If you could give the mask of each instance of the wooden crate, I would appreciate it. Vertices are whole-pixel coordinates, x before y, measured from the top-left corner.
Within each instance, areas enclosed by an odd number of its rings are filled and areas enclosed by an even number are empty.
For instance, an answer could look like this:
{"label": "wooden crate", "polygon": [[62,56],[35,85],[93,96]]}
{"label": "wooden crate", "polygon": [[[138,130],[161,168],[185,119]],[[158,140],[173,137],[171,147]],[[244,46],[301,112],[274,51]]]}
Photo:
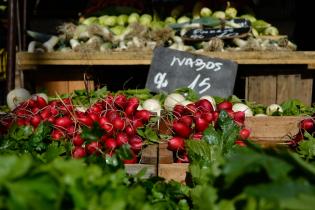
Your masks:
{"label": "wooden crate", "polygon": [[125,164],[125,168],[127,173],[132,174],[136,174],[140,172],[142,170],[146,170],[145,176],[142,178],[148,178],[153,176],[157,176],[158,172],[158,145],[156,144],[152,145],[149,145],[145,148],[143,150],[141,156],[140,164]]}
{"label": "wooden crate", "polygon": [[251,139],[260,143],[269,143],[284,142],[288,140],[293,136],[299,132],[299,124],[301,120],[305,119],[305,117],[297,116],[270,116],[266,117],[247,117],[245,121],[245,127],[251,130],[250,140]]}
{"label": "wooden crate", "polygon": [[188,170],[189,163],[173,163],[171,164],[159,164],[158,173],[159,176],[164,178],[168,181],[173,180],[183,183],[185,183],[186,173]]}

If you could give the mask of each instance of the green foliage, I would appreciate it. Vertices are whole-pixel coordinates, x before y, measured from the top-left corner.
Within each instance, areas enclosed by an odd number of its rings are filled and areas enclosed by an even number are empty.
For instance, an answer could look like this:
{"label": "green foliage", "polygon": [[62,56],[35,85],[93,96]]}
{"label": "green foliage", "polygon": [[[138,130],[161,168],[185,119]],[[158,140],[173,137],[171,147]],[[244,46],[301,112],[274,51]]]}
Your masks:
{"label": "green foliage", "polygon": [[301,155],[301,157],[302,157],[308,160],[313,159],[315,158],[315,138],[307,132],[305,132],[304,135],[305,139],[303,141],[299,142],[299,145],[297,149],[297,153]]}
{"label": "green foliage", "polygon": [[307,115],[312,115],[315,111],[314,107],[311,107],[307,106],[301,102],[301,101],[297,99],[293,99],[285,102],[281,104],[281,106],[283,109],[283,115],[286,116],[290,116]]}

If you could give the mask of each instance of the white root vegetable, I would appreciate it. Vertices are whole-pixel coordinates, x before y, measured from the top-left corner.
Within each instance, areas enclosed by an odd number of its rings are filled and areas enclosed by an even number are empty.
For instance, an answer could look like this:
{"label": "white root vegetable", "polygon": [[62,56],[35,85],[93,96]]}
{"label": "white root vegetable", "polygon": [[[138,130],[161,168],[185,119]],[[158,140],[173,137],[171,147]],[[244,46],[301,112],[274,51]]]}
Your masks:
{"label": "white root vegetable", "polygon": [[235,112],[240,111],[245,113],[245,117],[248,117],[253,116],[253,112],[252,111],[246,104],[240,103],[236,103],[232,106],[232,110]]}
{"label": "white root vegetable", "polygon": [[43,47],[41,43],[36,41],[31,41],[28,46],[28,50],[26,50],[30,53],[34,53],[38,47]]}
{"label": "white root vegetable", "polygon": [[29,91],[23,88],[16,88],[12,90],[7,94],[7,104],[10,109],[10,110],[14,110],[21,102],[25,101],[31,97],[31,95]]}
{"label": "white root vegetable", "polygon": [[187,100],[183,100],[185,101],[180,102],[181,105],[186,106],[189,104],[193,103],[194,102]]}
{"label": "white root vegetable", "polygon": [[59,39],[57,36],[52,36],[49,40],[44,43],[43,44],[43,45],[46,49],[49,53],[50,52],[54,51],[54,48],[57,43],[58,43]]}
{"label": "white root vegetable", "polygon": [[144,108],[142,109],[148,110],[148,111],[157,113],[157,116],[160,116],[160,113],[162,109],[161,106],[160,102],[156,99],[148,99],[144,101],[142,107]]}
{"label": "white root vegetable", "polygon": [[79,41],[75,39],[71,39],[70,42],[71,48],[74,49],[80,46],[80,45]]}
{"label": "white root vegetable", "polygon": [[255,117],[267,117],[268,115],[260,113],[261,114],[256,114]]}
{"label": "white root vegetable", "polygon": [[216,103],[215,99],[211,96],[207,95],[200,97],[200,99],[205,99],[209,101],[212,105],[214,110],[216,110]]}
{"label": "white root vegetable", "polygon": [[273,114],[277,112],[282,113],[283,111],[282,107],[280,105],[276,104],[273,104],[269,105],[266,109],[266,113],[268,116],[272,116]]}
{"label": "white root vegetable", "polygon": [[171,93],[173,94],[169,94],[166,98],[164,104],[165,109],[169,111],[172,111],[175,105],[184,101],[185,101],[185,97],[178,93]]}
{"label": "white root vegetable", "polygon": [[48,103],[48,98],[47,94],[43,93],[37,93],[31,96],[33,97],[31,98],[36,99],[36,96],[40,96],[41,97]]}

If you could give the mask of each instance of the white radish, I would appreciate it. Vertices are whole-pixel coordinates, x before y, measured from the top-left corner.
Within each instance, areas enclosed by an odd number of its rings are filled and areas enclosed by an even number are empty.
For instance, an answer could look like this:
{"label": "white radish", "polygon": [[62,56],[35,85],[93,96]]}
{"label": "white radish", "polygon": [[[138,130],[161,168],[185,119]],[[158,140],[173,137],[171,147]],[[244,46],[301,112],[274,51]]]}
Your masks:
{"label": "white radish", "polygon": [[48,98],[47,94],[43,93],[37,93],[33,95],[32,94],[32,98],[36,99],[36,96],[40,96],[41,97],[48,103]]}
{"label": "white radish", "polygon": [[266,110],[266,114],[270,116],[271,116],[276,112],[282,113],[283,111],[282,107],[280,105],[276,104],[272,104],[268,106]]}
{"label": "white radish", "polygon": [[21,102],[25,101],[31,97],[31,95],[29,91],[23,88],[16,88],[12,90],[7,94],[7,104],[10,109],[10,110],[14,110]]}
{"label": "white radish", "polygon": [[180,103],[180,104],[184,106],[188,106],[186,105],[191,104],[194,102],[187,100],[183,101]]}
{"label": "white radish", "polygon": [[246,104],[240,103],[236,103],[232,106],[232,110],[235,112],[236,112],[240,111],[245,113],[245,117],[248,117],[253,116],[253,112],[252,111]]}
{"label": "white radish", "polygon": [[153,112],[157,113],[158,116],[160,116],[161,108],[162,110],[160,103],[157,99],[148,99],[144,101],[142,105],[142,108],[151,112]]}
{"label": "white radish", "polygon": [[164,104],[165,109],[169,111],[172,111],[175,105],[184,101],[185,101],[185,97],[178,93],[171,93],[173,94],[169,94],[166,98]]}

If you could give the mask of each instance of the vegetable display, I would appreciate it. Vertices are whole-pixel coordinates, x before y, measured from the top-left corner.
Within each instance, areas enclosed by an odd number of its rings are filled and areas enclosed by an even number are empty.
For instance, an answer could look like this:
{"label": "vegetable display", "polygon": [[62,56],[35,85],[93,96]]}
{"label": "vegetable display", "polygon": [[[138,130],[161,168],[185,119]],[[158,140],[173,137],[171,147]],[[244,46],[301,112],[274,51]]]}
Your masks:
{"label": "vegetable display", "polygon": [[[90,52],[132,51],[151,50],[158,46],[170,47],[177,50],[202,52],[213,51],[237,51],[241,50],[245,51],[262,50],[295,50],[296,46],[288,40],[286,36],[278,36],[279,32],[277,28],[264,20],[258,19],[251,14],[238,14],[238,11],[228,3],[227,8],[223,11],[217,11],[202,4],[201,2],[197,1],[194,6],[192,12],[186,13],[182,11],[181,6],[174,8],[167,17],[161,17],[157,14],[139,13],[133,12],[129,13],[105,14],[98,16],[81,17],[77,23],[64,23],[58,27],[58,31],[59,35],[48,36],[32,31],[27,32],[34,40],[29,43],[28,52],[45,52],[58,51],[65,52],[72,51],[85,53]],[[242,28],[242,24],[235,22],[235,20],[247,20],[251,26],[251,31],[243,36],[238,36],[230,38],[233,41],[225,41],[219,36],[207,40],[194,42],[185,41],[184,34],[191,29],[205,29],[203,28],[217,29]],[[42,43],[43,37],[46,37],[46,42]]]}

